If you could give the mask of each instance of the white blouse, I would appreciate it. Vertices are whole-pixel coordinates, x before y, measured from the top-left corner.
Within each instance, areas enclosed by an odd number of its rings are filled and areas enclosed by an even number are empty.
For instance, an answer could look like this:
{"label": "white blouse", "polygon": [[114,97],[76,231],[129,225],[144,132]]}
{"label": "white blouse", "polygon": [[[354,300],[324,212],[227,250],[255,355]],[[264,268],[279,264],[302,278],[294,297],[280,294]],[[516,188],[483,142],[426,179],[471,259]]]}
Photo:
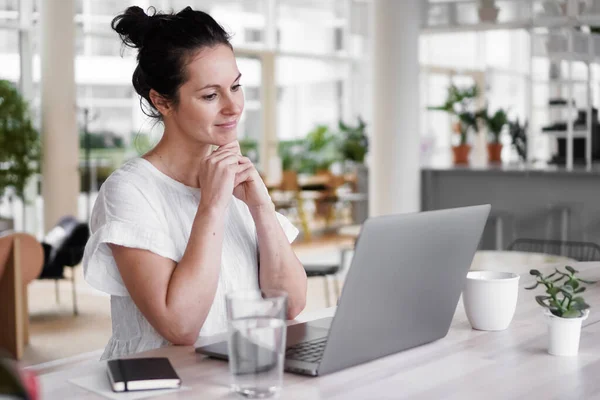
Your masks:
{"label": "white blouse", "polygon": [[[123,282],[108,243],[148,250],[179,263],[185,251],[200,199],[200,189],[189,187],[167,176],[143,158],[134,158],[114,172],[101,187],[91,215],[90,226],[92,235],[86,246],[83,262],[84,276],[87,282],[95,288],[111,295],[112,336],[101,359],[109,359],[170,345],[150,324],[134,303]],[[256,227],[247,206],[240,200],[233,198],[226,212],[221,268],[216,293],[212,306],[200,332],[201,336],[216,334],[227,330],[225,295],[229,291],[258,288],[258,263]],[[277,214],[278,219],[289,241],[293,241],[299,232],[284,216]]]}

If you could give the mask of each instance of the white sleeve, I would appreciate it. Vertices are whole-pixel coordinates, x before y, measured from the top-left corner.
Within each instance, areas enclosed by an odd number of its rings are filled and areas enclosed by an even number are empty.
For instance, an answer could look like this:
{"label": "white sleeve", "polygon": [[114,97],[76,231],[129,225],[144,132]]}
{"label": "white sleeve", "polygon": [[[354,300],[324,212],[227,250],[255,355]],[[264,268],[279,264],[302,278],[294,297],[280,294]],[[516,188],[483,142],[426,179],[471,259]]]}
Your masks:
{"label": "white sleeve", "polygon": [[299,233],[299,230],[290,222],[288,218],[277,212],[276,211],[276,216],[289,242],[291,243],[295,240]]}
{"label": "white sleeve", "polygon": [[103,185],[96,200],[92,214],[90,224],[92,234],[86,246],[83,260],[84,276],[87,282],[93,287],[111,295],[122,296],[130,296],[123,282],[110,248],[107,244],[115,244],[127,247],[148,250],[163,257],[178,261],[176,248],[159,213],[155,204],[151,199],[152,189],[143,190],[133,183],[116,176],[112,179],[108,179]]}

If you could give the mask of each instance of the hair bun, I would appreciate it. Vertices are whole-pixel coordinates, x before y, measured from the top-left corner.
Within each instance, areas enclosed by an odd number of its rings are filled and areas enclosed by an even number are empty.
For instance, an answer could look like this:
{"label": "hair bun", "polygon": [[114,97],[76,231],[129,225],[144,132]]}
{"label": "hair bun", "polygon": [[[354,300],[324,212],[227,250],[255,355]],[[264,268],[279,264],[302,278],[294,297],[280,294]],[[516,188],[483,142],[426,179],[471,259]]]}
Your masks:
{"label": "hair bun", "polygon": [[112,20],[111,25],[112,29],[116,31],[120,36],[124,44],[130,47],[139,49],[144,46],[144,41],[151,26],[151,16],[147,14],[143,9],[137,6],[130,6],[124,13],[117,16]]}

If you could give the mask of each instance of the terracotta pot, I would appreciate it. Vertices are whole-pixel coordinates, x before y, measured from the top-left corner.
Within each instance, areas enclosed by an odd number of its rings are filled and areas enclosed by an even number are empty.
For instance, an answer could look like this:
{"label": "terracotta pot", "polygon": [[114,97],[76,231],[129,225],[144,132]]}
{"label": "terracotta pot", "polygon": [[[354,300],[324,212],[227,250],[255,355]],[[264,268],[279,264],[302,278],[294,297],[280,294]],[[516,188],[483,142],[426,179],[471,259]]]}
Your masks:
{"label": "terracotta pot", "polygon": [[468,158],[471,147],[470,145],[461,145],[453,147],[452,148],[452,149],[454,157],[454,163],[457,164],[468,164]]}
{"label": "terracotta pot", "polygon": [[494,163],[501,163],[502,161],[501,157],[502,147],[503,147],[501,143],[488,143],[488,156],[489,162]]}
{"label": "terracotta pot", "polygon": [[289,191],[293,191],[298,189],[298,181],[297,172],[292,170],[283,170],[282,173],[282,179],[281,181],[280,190]]}
{"label": "terracotta pot", "polygon": [[480,22],[497,22],[497,20],[499,12],[499,8],[497,7],[479,7],[478,11]]}

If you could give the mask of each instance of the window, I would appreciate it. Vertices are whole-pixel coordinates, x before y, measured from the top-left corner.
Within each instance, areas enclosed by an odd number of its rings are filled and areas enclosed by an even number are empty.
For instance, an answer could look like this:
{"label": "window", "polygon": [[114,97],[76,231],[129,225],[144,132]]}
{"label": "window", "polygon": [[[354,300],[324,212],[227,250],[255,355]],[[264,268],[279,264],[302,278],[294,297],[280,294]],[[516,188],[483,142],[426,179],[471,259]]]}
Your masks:
{"label": "window", "polygon": [[19,38],[17,30],[0,29],[0,54],[7,53],[18,54],[19,50]]}
{"label": "window", "polygon": [[347,78],[349,73],[349,66],[345,64],[336,62],[292,57],[280,57],[277,61],[276,69],[277,73],[277,84],[281,92],[279,97],[277,115],[278,119],[277,130],[279,139],[289,139],[302,138],[319,124],[323,124],[335,127],[343,114],[343,105],[340,95],[343,80]]}
{"label": "window", "polygon": [[427,110],[427,106],[442,104],[446,97],[447,89],[450,83],[466,86],[476,82],[482,92],[482,101],[487,101],[491,113],[500,107],[507,111],[510,119],[518,118],[522,122],[528,113],[527,94],[530,62],[528,33],[522,31],[492,31],[480,32],[434,34],[421,36],[420,45],[422,110],[421,124],[423,157],[431,156],[440,161],[450,156],[450,147],[456,144],[456,137],[451,132],[451,121],[446,113]]}
{"label": "window", "polygon": [[329,54],[340,50],[347,44],[343,43],[343,27],[347,26],[349,19],[344,6],[346,2],[342,0],[327,1],[283,0],[278,2],[278,29],[280,33],[278,43],[281,50],[288,52],[296,52],[318,54]]}

